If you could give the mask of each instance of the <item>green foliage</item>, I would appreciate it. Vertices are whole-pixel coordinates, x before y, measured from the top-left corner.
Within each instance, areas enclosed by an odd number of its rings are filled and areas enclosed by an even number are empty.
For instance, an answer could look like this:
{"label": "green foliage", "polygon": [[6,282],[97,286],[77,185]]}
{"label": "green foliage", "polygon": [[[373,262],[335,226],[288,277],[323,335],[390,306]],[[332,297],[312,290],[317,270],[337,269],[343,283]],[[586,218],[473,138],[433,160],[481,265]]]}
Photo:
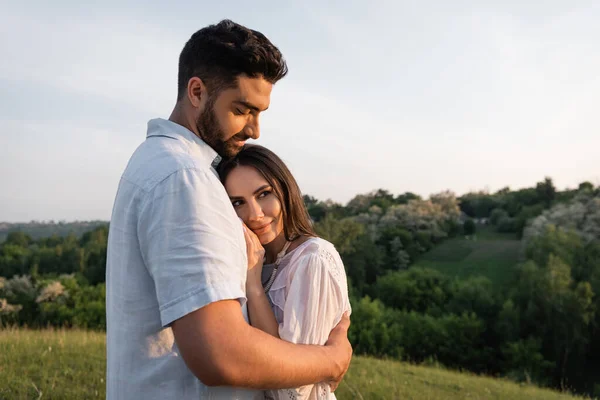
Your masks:
{"label": "green foliage", "polygon": [[535,383],[539,385],[546,385],[549,383],[548,379],[549,373],[552,369],[553,363],[544,359],[541,339],[537,338],[528,338],[512,342],[507,343],[503,349],[503,354],[505,358],[505,367],[508,371],[507,376],[516,381],[520,382]]}
{"label": "green foliage", "polygon": [[357,238],[350,252],[341,254],[345,267],[347,275],[353,286],[359,294],[364,294],[366,289],[376,281],[377,277],[383,273],[385,260],[383,249],[374,243],[368,235],[364,234]]}
{"label": "green foliage", "polygon": [[569,265],[573,265],[576,259],[583,250],[583,244],[580,236],[573,231],[568,231],[553,225],[548,225],[542,235],[533,238],[529,243],[527,249],[527,258],[532,260],[538,265],[547,265],[550,257],[555,256],[559,258]]}
{"label": "green foliage", "polygon": [[410,311],[414,311],[422,313],[439,314],[450,298],[450,278],[446,275],[434,270],[419,268],[412,268],[404,272],[391,272],[383,276],[378,279],[373,292],[377,294],[379,299],[388,307]]}
{"label": "green foliage", "polygon": [[490,223],[495,226],[499,226],[498,225],[501,220],[509,217],[508,212],[505,210],[500,208],[496,208],[491,212],[490,217]]}
{"label": "green foliage", "polygon": [[471,235],[475,234],[476,230],[476,226],[474,221],[472,219],[468,219],[464,222],[463,227],[463,233],[466,235]]}
{"label": "green foliage", "polygon": [[548,207],[550,206],[556,197],[556,189],[551,178],[546,177],[544,181],[537,183],[536,188],[536,192],[538,196],[539,201],[543,203]]}
{"label": "green foliage", "polygon": [[360,224],[349,218],[339,219],[334,218],[330,213],[325,218],[314,225],[315,230],[319,236],[329,241],[334,244],[338,251],[342,254],[351,253],[354,249],[355,243],[364,232],[364,227]]}
{"label": "green foliage", "polygon": [[591,182],[587,181],[579,184],[578,189],[578,191],[591,192],[595,191],[594,190],[594,186]]}

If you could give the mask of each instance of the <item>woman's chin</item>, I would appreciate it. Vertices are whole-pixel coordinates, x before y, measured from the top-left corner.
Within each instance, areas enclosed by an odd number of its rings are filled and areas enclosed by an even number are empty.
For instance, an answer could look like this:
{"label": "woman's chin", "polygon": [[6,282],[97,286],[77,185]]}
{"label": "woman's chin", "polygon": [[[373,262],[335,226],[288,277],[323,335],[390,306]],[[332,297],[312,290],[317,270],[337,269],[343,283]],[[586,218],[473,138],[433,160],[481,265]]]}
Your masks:
{"label": "woman's chin", "polygon": [[267,245],[276,239],[276,235],[274,235],[270,232],[268,233],[267,233],[258,237],[258,238],[260,242],[263,246]]}

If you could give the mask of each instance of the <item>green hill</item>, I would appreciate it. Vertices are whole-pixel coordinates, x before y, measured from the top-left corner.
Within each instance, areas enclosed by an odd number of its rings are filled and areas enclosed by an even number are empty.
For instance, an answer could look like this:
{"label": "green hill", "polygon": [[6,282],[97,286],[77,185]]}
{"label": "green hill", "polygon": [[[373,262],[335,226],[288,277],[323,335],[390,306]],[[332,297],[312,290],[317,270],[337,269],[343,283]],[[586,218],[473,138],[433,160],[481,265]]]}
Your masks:
{"label": "green hill", "polygon": [[514,267],[518,263],[521,249],[521,241],[516,238],[514,234],[502,234],[494,232],[489,228],[482,228],[474,238],[457,237],[447,240],[426,253],[415,263],[415,267],[423,267],[435,269],[454,277],[463,278],[471,276],[481,276],[489,278],[495,285],[502,285],[510,280]]}
{"label": "green hill", "polygon": [[[58,399],[63,400],[105,398],[105,334],[100,332],[54,330],[38,331],[8,329],[0,331],[0,399]],[[557,400],[566,400],[579,398],[569,395],[529,386],[520,385],[503,380],[458,373],[435,368],[409,365],[404,363],[359,357],[355,357],[347,376],[336,393],[338,399],[379,399],[460,400],[464,399]]]}

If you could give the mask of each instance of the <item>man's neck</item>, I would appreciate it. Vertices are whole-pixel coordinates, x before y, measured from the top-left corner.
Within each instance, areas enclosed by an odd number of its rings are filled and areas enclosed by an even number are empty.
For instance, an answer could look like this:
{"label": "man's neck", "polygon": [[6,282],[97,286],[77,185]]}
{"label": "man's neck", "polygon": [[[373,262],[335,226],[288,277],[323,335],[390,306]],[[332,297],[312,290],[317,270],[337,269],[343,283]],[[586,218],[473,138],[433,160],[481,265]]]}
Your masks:
{"label": "man's neck", "polygon": [[185,115],[187,114],[183,112],[180,105],[178,103],[174,108],[168,120],[184,127],[195,134],[196,136],[200,137],[196,124]]}

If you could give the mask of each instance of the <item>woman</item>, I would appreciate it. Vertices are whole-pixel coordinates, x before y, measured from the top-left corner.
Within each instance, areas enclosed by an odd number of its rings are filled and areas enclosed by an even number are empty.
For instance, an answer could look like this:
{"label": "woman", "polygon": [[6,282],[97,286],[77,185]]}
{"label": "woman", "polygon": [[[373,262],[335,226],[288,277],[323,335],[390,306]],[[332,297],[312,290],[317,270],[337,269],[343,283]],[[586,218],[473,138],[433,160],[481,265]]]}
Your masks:
{"label": "woman", "polygon": [[[246,287],[250,323],[255,327],[281,339],[296,343],[321,345],[325,343],[330,332],[340,320],[344,312],[350,311],[346,278],[342,260],[332,244],[318,237],[314,231],[297,183],[282,160],[270,150],[258,145],[247,145],[234,158],[223,162],[219,167],[219,174],[238,216],[243,221],[248,249],[248,262],[249,266]],[[326,382],[287,390],[266,391],[265,396],[269,399],[336,399]]]}

